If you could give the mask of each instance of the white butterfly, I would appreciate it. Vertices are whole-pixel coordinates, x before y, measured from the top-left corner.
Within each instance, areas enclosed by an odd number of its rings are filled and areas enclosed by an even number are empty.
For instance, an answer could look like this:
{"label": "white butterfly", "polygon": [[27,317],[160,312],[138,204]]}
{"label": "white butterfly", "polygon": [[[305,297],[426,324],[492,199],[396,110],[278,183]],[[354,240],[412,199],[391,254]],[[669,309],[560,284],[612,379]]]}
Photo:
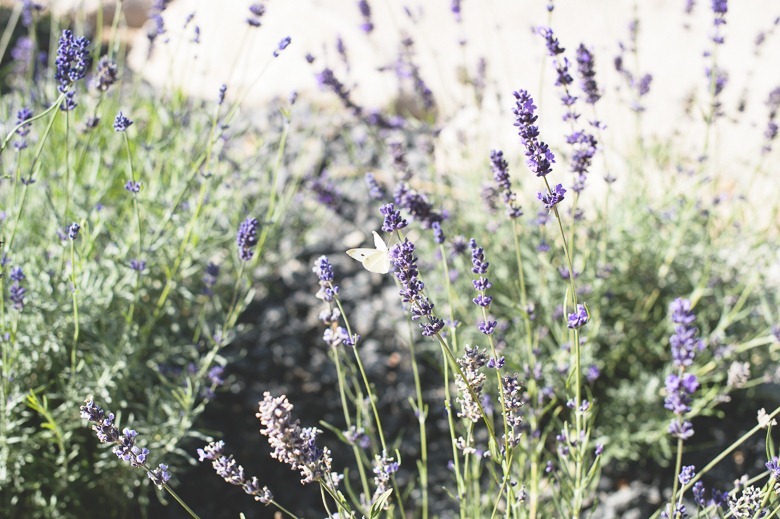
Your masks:
{"label": "white butterfly", "polygon": [[346,253],[354,259],[360,261],[365,269],[371,272],[385,274],[390,270],[390,258],[387,245],[376,231],[372,231],[374,237],[375,249],[369,248],[359,248],[347,250]]}

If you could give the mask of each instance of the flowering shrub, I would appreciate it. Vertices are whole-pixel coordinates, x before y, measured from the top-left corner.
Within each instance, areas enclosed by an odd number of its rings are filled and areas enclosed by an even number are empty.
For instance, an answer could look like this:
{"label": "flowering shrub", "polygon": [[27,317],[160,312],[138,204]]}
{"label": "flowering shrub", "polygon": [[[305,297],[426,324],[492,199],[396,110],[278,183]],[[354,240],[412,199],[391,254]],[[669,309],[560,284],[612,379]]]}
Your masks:
{"label": "flowering shrub", "polygon": [[[776,229],[748,230],[702,188],[693,193],[681,169],[702,182],[716,165],[709,134],[727,122],[723,93],[730,83],[715,50],[726,44],[727,1],[706,5],[713,24],[701,80],[706,83],[704,146],[691,161],[670,143],[637,140],[629,150],[612,150],[609,124],[597,116],[600,102],[611,94],[600,80],[610,60],[584,42],[572,49],[553,24],[532,29],[552,78],[542,85],[519,85],[504,94],[502,110],[514,117],[515,148],[475,150],[468,182],[484,185],[480,195],[440,169],[433,157],[439,136],[436,97],[419,66],[413,37],[405,37],[392,68],[401,90],[413,96],[414,111],[376,110],[361,106],[339,68],[306,57],[320,86],[340,102],[343,119],[315,118],[291,96],[261,130],[238,116],[242,94],[226,82],[206,101],[183,100],[126,81],[124,58],[111,43],[106,51],[69,29],[60,31],[51,67],[31,57],[46,47],[34,37],[41,7],[25,0],[17,16],[29,33],[13,43],[14,68],[0,103],[8,121],[0,142],[2,251],[0,286],[0,515],[11,517],[90,517],[110,509],[118,516],[156,516],[165,505],[193,517],[216,513],[277,511],[289,517],[598,517],[617,477],[638,480],[637,465],[666,481],[652,505],[654,517],[767,517],[779,513],[780,467],[772,435],[780,409],[760,410],[752,398],[776,384],[778,287],[769,272],[778,256]],[[631,20],[628,39],[612,62],[639,129],[654,79],[638,67],[639,20]],[[273,328],[290,327],[311,358],[303,367],[283,341],[262,340]],[[166,1],[154,2],[147,34],[151,46],[166,44]],[[254,412],[261,429],[250,442],[236,441],[227,420]],[[367,0],[354,3],[363,36],[371,39],[383,23]],[[761,162],[771,158],[780,95],[770,94]],[[252,3],[240,21],[249,33],[266,30],[266,3]],[[347,257],[340,239],[350,233],[374,237],[375,248],[350,251],[369,271]],[[260,451],[296,480],[294,487],[253,464]],[[289,60],[295,40],[287,36],[268,49],[267,60]],[[725,459],[757,450],[761,453],[724,478]],[[259,360],[271,366],[269,380],[251,378],[239,369]],[[287,370],[309,381],[313,403],[283,379]],[[261,301],[284,308],[274,319],[253,320]],[[257,400],[256,409],[219,405],[230,394]],[[559,146],[548,122],[560,112],[567,129]],[[676,177],[663,193],[649,192],[658,172]],[[729,428],[713,433],[729,405],[738,405]],[[310,136],[319,140],[317,167],[307,163]],[[485,77],[464,78],[482,100]],[[458,0],[449,7],[457,25],[467,16]],[[406,372],[404,385],[383,372],[391,368]],[[318,508],[299,498],[307,490],[320,500]],[[348,50],[339,38],[338,58],[348,66]],[[204,487],[233,497],[205,495]]]}

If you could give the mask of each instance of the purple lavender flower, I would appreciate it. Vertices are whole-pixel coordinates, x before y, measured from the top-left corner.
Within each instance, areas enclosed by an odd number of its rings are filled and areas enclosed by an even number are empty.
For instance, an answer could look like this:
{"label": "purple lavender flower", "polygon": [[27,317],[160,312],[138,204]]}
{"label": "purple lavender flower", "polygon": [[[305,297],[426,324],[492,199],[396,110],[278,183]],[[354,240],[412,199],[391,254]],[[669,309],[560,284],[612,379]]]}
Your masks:
{"label": "purple lavender flower", "polygon": [[670,337],[670,341],[672,356],[675,366],[680,367],[691,366],[696,351],[702,350],[705,346],[704,342],[697,337],[698,328],[690,326],[695,320],[695,316],[691,311],[691,302],[686,299],[678,298],[671,303],[670,308],[672,321],[677,324],[674,334]]}
{"label": "purple lavender flower", "polygon": [[369,4],[367,0],[358,0],[357,4],[362,18],[363,22],[360,26],[361,30],[368,34],[372,32],[374,28],[372,21],[371,13],[371,9]]}
{"label": "purple lavender flower", "polygon": [[372,199],[377,200],[381,200],[385,198],[386,194],[383,188],[379,184],[376,180],[373,174],[369,172],[365,174],[365,180],[369,190],[369,194]]}
{"label": "purple lavender flower", "polygon": [[334,183],[330,179],[327,170],[323,169],[317,175],[313,174],[304,178],[306,187],[312,191],[316,196],[317,201],[338,214],[343,210],[342,206],[343,202],[343,195]]}
{"label": "purple lavender flower", "polygon": [[536,108],[530,95],[524,90],[520,90],[513,93],[517,103],[513,110],[516,120],[514,124],[518,129],[519,136],[526,150],[527,164],[533,173],[537,176],[545,176],[552,171],[552,164],[556,160],[546,143],[538,140],[539,132],[538,128],[533,123],[538,119],[534,112]]}
{"label": "purple lavender flower", "polygon": [[26,289],[20,285],[19,281],[14,281],[9,289],[9,297],[12,303],[14,308],[18,311],[24,310]]}
{"label": "purple lavender flower", "polygon": [[562,186],[562,184],[557,184],[553,191],[548,193],[537,193],[537,198],[541,201],[545,208],[550,209],[550,210],[559,203],[564,200],[564,195],[566,191]]}
{"label": "purple lavender flower", "polygon": [[146,261],[142,259],[134,258],[130,260],[130,268],[135,271],[139,273],[144,271],[146,267]]}
{"label": "purple lavender flower", "polygon": [[121,434],[113,423],[114,417],[113,413],[106,414],[104,410],[95,404],[92,398],[88,398],[80,408],[80,416],[93,424],[92,428],[96,433],[98,440],[102,443],[112,443],[117,446],[112,450],[116,456],[134,467],[140,467],[145,469],[149,478],[160,488],[171,478],[167,465],[161,464],[153,470],[149,469],[146,464],[150,450],[134,445],[138,434],[135,430],[124,428]]}
{"label": "purple lavender flower", "polygon": [[168,466],[164,464],[159,464],[158,467],[151,471],[147,471],[147,475],[150,479],[158,488],[162,489],[166,483],[170,480],[171,476],[170,472],[168,470]]}
{"label": "purple lavender flower", "polygon": [[400,294],[402,301],[410,306],[412,320],[417,320],[421,318],[425,318],[420,324],[423,336],[434,336],[444,327],[444,321],[434,316],[432,311],[434,306],[422,292],[424,285],[420,279],[417,267],[417,259],[414,253],[415,248],[413,243],[406,238],[404,242],[394,245],[389,252],[395,275],[401,285]]}
{"label": "purple lavender flower", "polygon": [[333,268],[330,262],[326,256],[320,256],[316,261],[312,271],[318,276],[320,288],[316,294],[317,298],[329,303],[333,301],[339,292],[339,287],[333,284],[334,279]]}
{"label": "purple lavender flower", "polygon": [[683,415],[691,410],[692,396],[699,386],[698,378],[693,374],[687,373],[680,376],[671,373],[667,378],[665,383],[667,395],[664,402],[664,407],[676,414]]}
{"label": "purple lavender flower", "polygon": [[118,68],[117,64],[106,56],[100,58],[97,67],[97,71],[92,81],[92,86],[96,89],[102,92],[106,92],[110,87],[118,81]]}
{"label": "purple lavender flower", "polygon": [[78,237],[80,229],[81,226],[78,223],[74,222],[69,226],[68,231],[68,236],[70,240],[74,240]]}
{"label": "purple lavender flower", "polygon": [[258,240],[257,235],[259,224],[258,220],[252,217],[248,217],[240,224],[237,234],[236,242],[239,252],[239,258],[243,261],[247,261],[251,260],[254,254],[254,248],[257,244]]}
{"label": "purple lavender flower", "polygon": [[298,470],[303,478],[301,483],[306,484],[316,481],[323,481],[335,483],[331,470],[332,459],[328,448],[320,448],[316,445],[316,441],[321,431],[315,428],[301,428],[298,420],[293,418],[292,413],[293,407],[289,402],[286,396],[274,397],[268,392],[264,392],[264,400],[259,403],[259,411],[256,415],[262,424],[261,434],[268,437],[268,442],[272,449],[271,457],[289,465],[294,470]]}
{"label": "purple lavender flower", "polygon": [[393,193],[393,197],[395,205],[404,209],[417,221],[419,221],[424,229],[430,229],[433,223],[440,223],[447,217],[446,213],[434,210],[433,205],[428,199],[426,195],[412,189],[409,185],[404,182],[400,182]]}
{"label": "purple lavender flower", "polygon": [[568,328],[573,329],[578,329],[585,325],[589,320],[589,316],[586,308],[583,304],[578,304],[575,312],[568,315],[567,324]]}
{"label": "purple lavender flower", "polygon": [[565,51],[565,48],[561,47],[558,40],[555,36],[551,28],[547,27],[538,27],[537,31],[539,35],[545,38],[548,52],[551,57],[555,57]]}
{"label": "purple lavender flower", "polygon": [[125,187],[126,190],[131,193],[136,193],[140,192],[141,187],[141,183],[137,181],[134,181],[130,180],[126,182]]}
{"label": "purple lavender flower", "polygon": [[456,22],[460,23],[462,22],[461,1],[463,0],[451,0],[450,9],[453,14],[455,18]]}
{"label": "purple lavender flower", "polygon": [[508,217],[512,219],[519,218],[523,213],[516,200],[516,195],[511,188],[511,183],[508,170],[508,163],[503,157],[503,152],[500,150],[492,150],[490,158],[492,171],[494,180],[501,192],[503,202],[506,206],[506,213]]}
{"label": "purple lavender flower", "polygon": [[90,41],[84,37],[74,37],[72,31],[65,29],[59,40],[59,45],[57,51],[55,79],[59,82],[58,90],[64,94],[72,84],[84,78],[91,64],[92,59],[89,50]]}
{"label": "purple lavender flower", "polygon": [[592,53],[584,44],[580,44],[577,50],[577,54],[576,59],[578,67],[578,71],[581,77],[580,85],[582,90],[586,97],[586,102],[590,104],[595,104],[601,97],[595,77],[595,61]]}
{"label": "purple lavender flower", "polygon": [[[400,464],[391,457],[387,456],[387,453],[383,451],[382,455],[375,455],[373,466],[374,482],[376,488],[372,500],[372,504],[384,493],[391,487],[391,477],[399,470]],[[389,503],[385,502],[385,510]]]}
{"label": "purple lavender flower", "polygon": [[696,474],[695,470],[695,466],[691,465],[682,467],[680,474],[678,476],[679,482],[683,485],[687,485],[694,478]]}
{"label": "purple lavender flower", "polygon": [[224,447],[224,441],[211,442],[202,449],[197,449],[200,463],[207,460],[212,461],[212,466],[217,474],[221,477],[228,483],[242,488],[246,494],[253,496],[255,500],[265,504],[270,504],[273,500],[273,496],[268,487],[260,487],[256,477],[246,478],[243,467],[236,462],[232,455],[226,457],[223,453]]}
{"label": "purple lavender flower", "polygon": [[287,36],[288,37],[283,38],[278,44],[276,49],[272,52],[274,57],[278,57],[282,51],[288,47],[290,45],[291,41],[291,37]]}
{"label": "purple lavender flower", "polygon": [[45,7],[43,5],[38,3],[31,0],[22,0],[21,17],[23,27],[30,27],[33,22],[34,13],[42,11]]}
{"label": "purple lavender flower", "polygon": [[218,100],[218,105],[220,105],[221,106],[224,102],[227,89],[227,85],[226,84],[222,84],[219,89]]}
{"label": "purple lavender flower", "polygon": [[702,506],[706,506],[705,491],[706,491],[704,485],[701,481],[697,481],[692,488],[692,492],[694,497],[694,501],[697,505]]}
{"label": "purple lavender flower", "polygon": [[149,19],[151,24],[147,31],[147,37],[151,45],[153,45],[156,39],[166,33],[164,17],[162,15],[163,11],[165,11],[170,0],[154,0],[149,12]]}
{"label": "purple lavender flower", "polygon": [[65,97],[62,101],[59,107],[60,111],[67,112],[72,111],[79,105],[75,100],[75,91],[72,90],[65,93]]}
{"label": "purple lavender flower", "polygon": [[120,111],[117,115],[114,122],[113,127],[116,132],[123,132],[127,130],[134,122],[128,118]]}
{"label": "purple lavender flower", "polygon": [[439,222],[435,222],[431,224],[434,237],[434,242],[440,245],[444,243],[446,239],[443,231]]}
{"label": "purple lavender flower", "polygon": [[29,107],[24,107],[17,112],[16,125],[23,124],[17,129],[16,134],[21,138],[14,142],[14,146],[17,150],[21,150],[27,148],[28,142],[26,138],[31,129],[31,123],[21,124],[33,118],[33,112]]}

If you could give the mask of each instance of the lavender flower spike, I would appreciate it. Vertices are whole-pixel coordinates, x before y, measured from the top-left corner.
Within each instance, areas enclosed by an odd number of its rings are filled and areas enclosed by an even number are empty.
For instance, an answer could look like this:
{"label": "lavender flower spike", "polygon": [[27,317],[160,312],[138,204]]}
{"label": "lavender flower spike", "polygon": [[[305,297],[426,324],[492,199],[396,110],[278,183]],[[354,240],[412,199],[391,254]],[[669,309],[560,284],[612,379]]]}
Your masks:
{"label": "lavender flower spike", "polygon": [[89,50],[90,41],[84,37],[74,37],[73,32],[69,30],[64,30],[59,40],[59,45],[57,51],[55,79],[59,82],[58,90],[64,94],[72,84],[84,78],[92,62],[92,60]]}
{"label": "lavender flower spike", "polygon": [[555,161],[554,155],[546,144],[538,139],[539,135],[538,127],[534,125],[538,117],[534,113],[536,108],[531,97],[527,91],[520,90],[513,93],[516,100],[516,105],[513,111],[516,120],[514,124],[518,129],[518,133],[526,150],[527,164],[533,173],[538,177],[545,176],[552,171],[552,165]]}
{"label": "lavender flower spike", "polygon": [[239,250],[239,256],[242,261],[250,261],[254,254],[254,248],[257,244],[258,239],[257,234],[259,223],[257,219],[248,216],[241,224],[237,233],[236,243]]}
{"label": "lavender flower spike", "polygon": [[330,472],[332,461],[329,449],[325,448],[320,449],[315,443],[321,431],[315,428],[301,428],[298,420],[293,418],[292,414],[293,406],[289,402],[286,396],[274,397],[268,392],[264,392],[264,400],[259,403],[259,411],[256,415],[262,424],[261,434],[268,437],[268,441],[273,451],[270,456],[289,465],[294,470],[298,470],[303,478],[300,483],[306,484],[316,481],[335,483],[339,478]]}
{"label": "lavender flower spike", "polygon": [[123,132],[127,130],[127,128],[133,124],[132,120],[128,118],[120,111],[117,115],[114,122],[113,127],[116,132]]}
{"label": "lavender flower spike", "polygon": [[417,267],[417,258],[414,254],[415,245],[407,239],[395,245],[390,250],[390,259],[395,268],[394,273],[401,286],[399,293],[403,302],[409,304],[412,320],[425,319],[420,324],[423,336],[435,336],[444,326],[444,321],[433,315],[434,304],[422,293],[424,286],[423,282],[419,279],[419,273]]}
{"label": "lavender flower spike", "polygon": [[96,433],[98,440],[102,443],[112,443],[117,446],[112,450],[116,456],[134,467],[144,468],[152,482],[160,488],[171,478],[167,465],[161,464],[153,470],[148,468],[147,463],[149,450],[135,445],[135,441],[138,434],[135,430],[124,428],[121,435],[114,423],[114,414],[106,412],[94,403],[94,401],[90,396],[80,408],[80,416],[93,424],[92,428]]}

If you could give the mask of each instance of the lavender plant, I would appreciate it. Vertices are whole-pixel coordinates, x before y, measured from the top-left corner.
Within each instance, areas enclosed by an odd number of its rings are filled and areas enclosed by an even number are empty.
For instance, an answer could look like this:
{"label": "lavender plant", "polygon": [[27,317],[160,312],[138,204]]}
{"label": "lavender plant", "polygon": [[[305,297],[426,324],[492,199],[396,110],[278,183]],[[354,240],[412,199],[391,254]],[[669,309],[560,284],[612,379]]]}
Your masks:
{"label": "lavender plant", "polygon": [[[112,509],[119,516],[153,515],[172,498],[189,515],[205,514],[195,461],[210,462],[217,491],[245,498],[223,506],[262,515],[267,507],[291,518],[315,513],[298,500],[297,484],[319,493],[317,512],[332,517],[490,517],[523,518],[599,516],[603,483],[640,464],[667,479],[653,517],[769,517],[777,514],[780,466],[771,434],[780,408],[757,411],[711,454],[709,430],[731,400],[746,404],[776,381],[777,295],[767,270],[778,250],[770,235],[748,234],[670,169],[668,156],[653,156],[639,124],[652,78],[637,67],[639,19],[634,19],[614,69],[629,86],[629,107],[637,113],[636,150],[614,150],[609,159],[632,166],[631,190],[619,191],[607,159],[610,129],[598,117],[596,104],[612,92],[600,85],[601,55],[585,41],[569,54],[554,30],[553,3],[548,2],[548,26],[538,28],[556,75],[533,93],[521,84],[501,110],[515,115],[516,147],[478,150],[474,176],[492,184],[483,192],[486,210],[477,209],[478,196],[434,163],[436,99],[417,60],[415,39],[404,37],[394,66],[384,66],[414,98],[414,111],[373,110],[358,103],[354,85],[317,57],[317,80],[341,101],[344,125],[320,120],[289,135],[296,97],[283,104],[257,140],[249,123],[237,116],[241,96],[227,81],[204,103],[151,92],[125,79],[123,57],[113,41],[104,57],[87,38],[62,30],[52,68],[29,61],[42,46],[31,32],[14,46],[18,68],[0,107],[9,116],[0,148],[3,255],[0,264],[0,453],[0,515],[12,517],[88,517]],[[727,82],[716,53],[725,40],[726,1],[712,1],[713,48],[707,57],[707,132],[728,121],[721,95]],[[284,342],[262,328],[284,327],[289,315],[262,323],[254,336],[249,324],[258,305],[268,303],[318,316],[312,329],[294,330],[314,361],[302,367]],[[339,238],[351,231],[365,236],[382,229],[373,254],[382,267],[363,270],[343,254]],[[255,397],[261,432],[244,445],[223,421]],[[716,477],[730,455],[754,451],[757,444],[765,447],[734,485]],[[558,142],[545,124],[551,109],[539,97],[556,89],[567,131]],[[167,40],[166,2],[154,2],[148,39],[158,46]],[[252,379],[230,368],[261,359],[284,383]],[[374,39],[385,20],[373,16],[369,1],[354,2],[364,35]],[[773,91],[763,123],[764,160],[771,160],[777,105]],[[219,407],[216,424],[200,422],[208,404],[226,397],[224,387],[241,396],[241,406]],[[265,3],[243,10],[240,22],[253,32],[266,30]],[[254,464],[259,450],[297,481],[290,487]],[[302,405],[294,376],[307,377],[317,398],[338,397]],[[653,199],[645,188],[653,172],[673,179],[667,190]],[[25,26],[35,26],[39,9],[27,1],[17,14]],[[288,60],[289,36],[268,50],[267,60]],[[452,1],[453,22],[463,29],[470,5]],[[752,264],[744,266],[727,252],[743,242]],[[612,204],[600,203],[591,186],[604,180]],[[402,384],[383,374],[392,364],[408,371]],[[304,286],[302,297],[276,286],[290,281]],[[306,164],[310,140],[317,140],[320,156]],[[351,53],[339,39],[338,57],[348,67]],[[718,166],[703,155],[697,175]],[[307,372],[329,361],[323,377]],[[123,410],[114,416],[95,401]],[[371,324],[367,307],[382,315]]]}

